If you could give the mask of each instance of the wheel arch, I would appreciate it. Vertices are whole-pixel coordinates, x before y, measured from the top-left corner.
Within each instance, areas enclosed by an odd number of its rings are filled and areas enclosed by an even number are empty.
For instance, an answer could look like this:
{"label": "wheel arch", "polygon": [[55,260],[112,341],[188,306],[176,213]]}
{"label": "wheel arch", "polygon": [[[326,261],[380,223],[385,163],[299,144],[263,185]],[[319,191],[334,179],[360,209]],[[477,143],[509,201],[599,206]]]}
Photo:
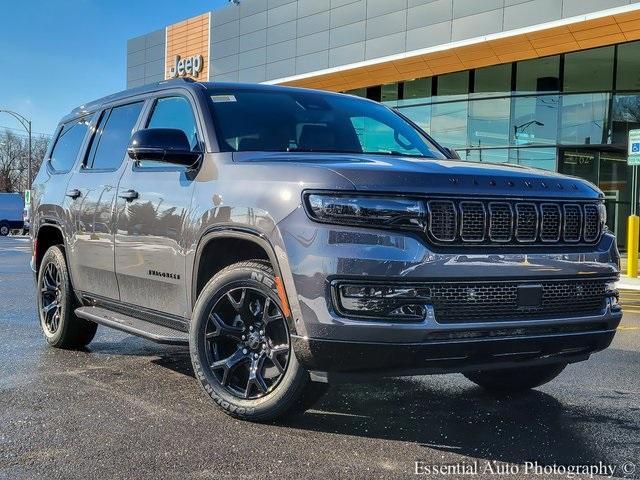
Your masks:
{"label": "wheel arch", "polygon": [[[195,254],[192,272],[190,295],[190,306],[192,311],[201,290],[209,279],[219,271],[227,266],[240,261],[258,259],[263,259],[269,261],[277,277],[282,278],[282,272],[274,248],[264,234],[249,228],[242,228],[216,227],[203,234],[198,243]],[[245,247],[247,250],[229,252],[229,247]],[[289,297],[283,283],[279,284],[288,303]],[[214,256],[217,247],[224,249],[223,254]]]}
{"label": "wheel arch", "polygon": [[39,227],[34,237],[35,242],[34,249],[34,266],[36,274],[39,270],[41,261],[45,253],[51,246],[60,245],[63,247],[63,253],[68,264],[66,252],[66,242],[62,228],[57,223],[47,222]]}

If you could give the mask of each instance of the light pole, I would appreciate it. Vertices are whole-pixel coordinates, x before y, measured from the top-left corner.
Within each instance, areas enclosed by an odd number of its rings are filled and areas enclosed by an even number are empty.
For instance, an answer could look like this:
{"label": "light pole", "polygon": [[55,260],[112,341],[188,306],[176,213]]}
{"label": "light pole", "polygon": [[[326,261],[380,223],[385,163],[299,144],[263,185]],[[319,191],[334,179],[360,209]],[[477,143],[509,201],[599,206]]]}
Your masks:
{"label": "light pole", "polygon": [[[523,131],[527,128],[532,125],[540,126],[544,126],[544,123],[536,120],[532,120],[519,125],[514,125],[514,140],[517,147],[518,143],[518,133]],[[516,149],[517,155],[517,164],[520,165],[520,149],[518,148]]]}
{"label": "light pole", "polygon": [[22,115],[16,112],[4,109],[0,109],[0,113],[6,113],[14,117],[24,128],[28,135],[28,140],[29,144],[28,149],[28,178],[27,189],[31,189],[32,179],[32,126],[31,121]]}

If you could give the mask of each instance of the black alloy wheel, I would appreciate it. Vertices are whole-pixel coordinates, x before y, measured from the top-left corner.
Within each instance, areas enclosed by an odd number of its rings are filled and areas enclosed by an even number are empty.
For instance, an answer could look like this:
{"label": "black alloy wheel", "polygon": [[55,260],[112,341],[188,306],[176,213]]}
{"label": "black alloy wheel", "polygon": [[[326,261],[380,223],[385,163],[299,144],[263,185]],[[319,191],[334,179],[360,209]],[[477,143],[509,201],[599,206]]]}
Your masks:
{"label": "black alloy wheel", "polygon": [[41,299],[41,318],[44,326],[51,335],[55,334],[58,330],[60,326],[62,291],[62,279],[60,271],[52,261],[46,265],[42,278],[42,282],[40,291]]}
{"label": "black alloy wheel", "polygon": [[244,286],[231,289],[216,302],[208,316],[205,332],[205,349],[209,367],[221,386],[234,397],[251,400],[263,397],[272,391],[282,379],[288,367],[290,352],[289,334],[286,319],[277,303],[257,288]]}

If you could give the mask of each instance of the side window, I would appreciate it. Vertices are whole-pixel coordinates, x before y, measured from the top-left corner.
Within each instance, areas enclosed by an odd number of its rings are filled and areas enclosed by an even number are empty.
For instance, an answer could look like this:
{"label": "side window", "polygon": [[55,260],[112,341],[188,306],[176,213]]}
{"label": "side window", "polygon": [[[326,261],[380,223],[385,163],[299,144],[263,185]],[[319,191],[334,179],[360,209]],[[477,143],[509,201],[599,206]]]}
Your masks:
{"label": "side window", "polygon": [[194,149],[198,144],[198,140],[197,129],[194,115],[189,101],[183,97],[178,96],[157,99],[147,125],[147,128],[168,128],[179,129],[184,131],[190,143],[191,148]]}
{"label": "side window", "polygon": [[81,119],[74,122],[64,125],[58,137],[51,153],[49,162],[51,166],[56,172],[65,173],[72,169],[89,127],[89,123],[87,119]]}
{"label": "side window", "polygon": [[109,109],[103,112],[94,136],[85,165],[86,169],[101,169],[114,170],[119,168],[125,157],[132,133],[143,106],[143,102],[138,102]]}
{"label": "side window", "polygon": [[[179,96],[159,98],[155,103],[151,114],[147,123],[146,128],[170,128],[182,130],[187,136],[192,150],[198,147],[198,139],[196,122],[191,105],[186,98]],[[166,163],[151,161],[139,161],[138,165],[143,168],[154,167],[167,167]]]}

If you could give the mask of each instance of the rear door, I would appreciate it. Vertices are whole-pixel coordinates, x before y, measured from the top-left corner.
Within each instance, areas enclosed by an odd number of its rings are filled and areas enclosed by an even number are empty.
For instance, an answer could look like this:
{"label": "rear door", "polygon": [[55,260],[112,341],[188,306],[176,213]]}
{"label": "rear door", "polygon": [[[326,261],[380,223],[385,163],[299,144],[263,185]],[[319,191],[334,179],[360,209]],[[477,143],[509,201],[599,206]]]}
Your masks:
{"label": "rear door", "polygon": [[[120,181],[117,203],[117,226],[115,248],[116,271],[122,302],[149,310],[159,311],[181,319],[188,316],[187,295],[185,284],[186,252],[185,229],[194,189],[195,175],[184,167],[149,161],[130,161]],[[196,120],[194,99],[186,93],[165,93],[152,100],[142,128],[171,128],[183,130],[189,139],[192,149],[202,151],[202,131]]]}
{"label": "rear door", "polygon": [[67,199],[72,217],[72,233],[68,243],[70,268],[74,281],[74,286],[79,292],[100,298],[119,300],[119,293],[114,266],[115,199],[119,180],[126,166],[125,157],[130,138],[137,125],[144,104],[143,100],[107,108],[96,115],[93,134],[82,162],[78,169],[70,180],[67,187]]}
{"label": "rear door", "polygon": [[69,206],[65,195],[67,186],[72,174],[72,170],[84,150],[92,124],[92,116],[88,115],[60,125],[56,131],[55,139],[48,150],[41,167],[33,181],[32,190],[33,194],[32,203],[32,220],[36,222],[33,226],[35,234],[41,224],[48,221],[57,222],[65,229],[65,237],[69,237],[70,216],[68,210],[64,208]]}

